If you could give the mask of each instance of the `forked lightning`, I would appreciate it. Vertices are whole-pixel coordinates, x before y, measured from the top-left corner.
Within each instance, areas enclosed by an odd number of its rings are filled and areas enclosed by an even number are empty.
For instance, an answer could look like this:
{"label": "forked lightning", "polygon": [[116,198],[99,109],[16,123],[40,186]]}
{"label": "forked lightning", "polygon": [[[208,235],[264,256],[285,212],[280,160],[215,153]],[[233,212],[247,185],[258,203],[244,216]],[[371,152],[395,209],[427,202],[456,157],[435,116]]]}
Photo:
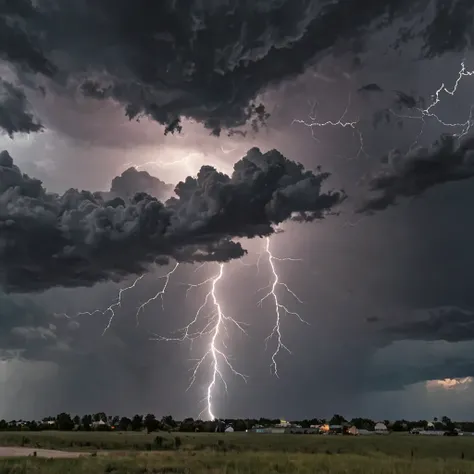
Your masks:
{"label": "forked lightning", "polygon": [[[161,341],[168,341],[183,342],[187,340],[192,342],[198,338],[208,337],[209,341],[204,355],[198,359],[193,371],[188,389],[194,384],[198,373],[204,363],[209,359],[211,375],[207,387],[205,400],[206,404],[199,417],[206,412],[211,421],[216,419],[213,407],[214,391],[218,382],[221,381],[227,393],[227,385],[223,371],[226,367],[232,373],[246,381],[247,377],[235,369],[230,361],[230,356],[226,353],[225,336],[229,337],[228,324],[231,324],[244,333],[243,324],[226,315],[223,310],[217,294],[217,285],[224,276],[224,264],[218,264],[219,270],[215,275],[197,284],[189,284],[186,295],[191,289],[209,285],[210,288],[191,322],[179,331],[177,337],[168,337],[158,336],[154,339]],[[205,316],[201,318],[201,313],[209,304],[213,309]]]}
{"label": "forked lightning", "polygon": [[278,274],[275,263],[277,261],[301,261],[301,259],[287,258],[279,258],[274,256],[270,249],[270,237],[265,238],[265,245],[264,252],[267,257],[271,272],[271,280],[268,286],[261,290],[269,289],[268,293],[257,303],[260,307],[266,299],[271,298],[275,309],[275,321],[272,331],[266,339],[266,345],[271,339],[276,339],[276,346],[271,358],[271,369],[275,376],[279,377],[277,361],[277,357],[282,349],[291,354],[290,350],[283,341],[281,326],[281,319],[284,314],[297,317],[301,323],[308,324],[299,314],[288,309],[288,307],[281,303],[278,293],[278,288],[282,288],[300,303],[303,303],[299,297],[289,287],[286,283],[282,282]]}

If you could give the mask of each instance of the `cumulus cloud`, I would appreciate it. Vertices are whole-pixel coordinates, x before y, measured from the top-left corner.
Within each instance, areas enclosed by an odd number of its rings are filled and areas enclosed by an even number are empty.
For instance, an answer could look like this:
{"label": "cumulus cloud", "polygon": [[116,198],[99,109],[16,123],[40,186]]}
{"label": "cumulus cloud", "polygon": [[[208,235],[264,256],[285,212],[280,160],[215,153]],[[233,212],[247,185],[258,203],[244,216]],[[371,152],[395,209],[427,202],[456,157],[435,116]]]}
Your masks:
{"label": "cumulus cloud", "polygon": [[432,9],[430,0],[389,0],[374,2],[370,0],[333,1],[287,0],[259,0],[248,3],[210,1],[205,4],[197,0],[182,3],[167,1],[150,3],[144,0],[131,3],[125,0],[98,0],[92,3],[76,0],[65,2],[61,0],[22,0],[0,6],[0,29],[6,40],[0,42],[0,57],[19,67],[24,78],[28,72],[41,73],[57,84],[101,100],[111,98],[123,104],[130,119],[146,115],[165,125],[167,131],[179,130],[181,117],[191,118],[202,123],[215,134],[251,122],[252,127],[259,127],[266,117],[265,110],[253,102],[256,96],[269,85],[300,73],[324,54],[352,51],[356,55],[365,48],[364,41],[371,32],[388,26],[398,19],[403,19],[403,30],[398,43],[417,37],[423,40],[424,54],[430,56],[465,47],[471,36],[469,19],[474,7],[468,2],[459,0],[451,2],[448,9],[439,1]]}
{"label": "cumulus cloud", "polygon": [[399,199],[419,196],[432,187],[449,182],[468,179],[474,177],[474,137],[470,137],[460,141],[452,135],[444,135],[429,148],[419,147],[403,153],[398,150],[392,150],[385,158],[387,166],[377,174],[371,177],[369,181],[369,189],[374,193],[357,211],[369,213],[383,210],[398,203]]}
{"label": "cumulus cloud", "polygon": [[43,126],[37,120],[29,110],[28,102],[24,91],[12,84],[0,78],[0,128],[11,138],[18,133],[34,133],[42,130]]}
{"label": "cumulus cloud", "polygon": [[119,176],[115,177],[112,181],[110,192],[107,197],[114,198],[118,197],[123,198],[130,199],[136,194],[142,192],[146,193],[151,196],[161,200],[165,199],[171,196],[173,192],[173,185],[168,184],[157,178],[151,175],[146,171],[138,171],[136,168],[132,167],[126,170]]}
{"label": "cumulus cloud", "polygon": [[23,174],[5,150],[0,155],[0,282],[7,291],[14,292],[38,291],[57,286],[87,286],[102,280],[118,279],[127,274],[144,272],[152,262],[165,263],[170,257],[180,261],[225,261],[242,256],[245,252],[240,243],[232,242],[231,239],[269,235],[273,232],[273,227],[289,219],[310,221],[321,219],[346,197],[342,192],[322,192],[322,186],[330,174],[305,170],[302,165],[289,160],[275,150],[264,153],[253,147],[235,166],[230,177],[209,166],[203,166],[195,178],[189,177],[175,187],[175,196],[164,203],[141,191],[129,199],[117,198],[106,202],[101,194],[71,189],[60,195],[49,193],[44,189],[40,181]]}

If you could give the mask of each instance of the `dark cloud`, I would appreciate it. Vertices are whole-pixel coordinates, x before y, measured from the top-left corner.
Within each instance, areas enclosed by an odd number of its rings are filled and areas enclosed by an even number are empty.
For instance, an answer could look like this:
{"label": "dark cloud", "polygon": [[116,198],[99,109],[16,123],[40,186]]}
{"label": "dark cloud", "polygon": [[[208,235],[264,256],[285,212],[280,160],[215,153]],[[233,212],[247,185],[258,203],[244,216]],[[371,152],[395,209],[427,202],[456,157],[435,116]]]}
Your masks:
{"label": "dark cloud", "polygon": [[474,360],[472,356],[472,344],[468,342],[462,342],[452,343],[444,341],[417,339],[415,340],[398,340],[374,353],[372,361],[366,373],[367,378],[365,382],[375,390],[387,391],[398,390],[410,385],[431,380],[438,380],[469,377],[474,376]]}
{"label": "dark cloud", "polygon": [[432,187],[449,182],[468,179],[474,176],[474,136],[460,141],[452,135],[444,135],[429,148],[421,147],[411,150],[404,154],[397,150],[390,151],[386,158],[387,168],[371,178],[369,184],[370,190],[376,194],[364,203],[358,212],[370,212],[383,210],[398,203],[399,198],[419,196]]}
{"label": "dark cloud", "polygon": [[469,341],[474,339],[474,312],[462,308],[454,307],[442,307],[428,310],[425,318],[406,322],[387,329],[387,333],[391,336],[400,339],[435,341],[441,340],[449,342]]}
{"label": "dark cloud", "polygon": [[28,102],[25,94],[22,90],[11,83],[0,78],[0,128],[8,134],[11,138],[18,133],[32,133],[40,131],[44,128],[30,112]]}
{"label": "dark cloud", "polygon": [[397,20],[403,20],[402,42],[418,37],[424,41],[424,54],[430,56],[464,48],[472,35],[468,19],[474,8],[470,3],[459,0],[451,3],[448,9],[439,1],[432,10],[430,0],[387,0],[378,2],[359,0],[327,2],[310,0],[259,1],[242,4],[215,3],[205,7],[198,1],[182,3],[167,1],[151,3],[146,0],[131,3],[125,0],[98,0],[92,3],[81,0],[40,0],[33,3],[23,0],[0,6],[0,23],[5,40],[0,42],[0,55],[11,63],[52,78],[56,84],[67,86],[99,100],[111,97],[124,105],[128,116],[134,119],[146,114],[165,126],[167,131],[179,130],[181,117],[191,118],[203,123],[215,134],[251,122],[252,128],[259,127],[266,117],[266,110],[254,103],[256,96],[269,85],[300,74],[323,55],[351,52],[357,54],[367,49],[365,41],[370,33],[389,26]]}
{"label": "dark cloud", "polygon": [[131,167],[125,171],[119,176],[115,177],[112,181],[111,188],[109,193],[111,198],[119,197],[128,199],[132,198],[136,194],[142,192],[161,200],[165,199],[171,196],[174,188],[173,185],[166,183],[155,177],[150,175],[147,171],[139,171],[135,168]]}
{"label": "dark cloud", "polygon": [[131,199],[116,199],[109,205],[100,194],[70,189],[63,196],[47,193],[40,181],[22,174],[6,150],[0,154],[0,239],[1,282],[8,292],[20,292],[42,290],[57,286],[78,286],[91,285],[101,280],[115,279],[130,273],[142,272],[160,257],[160,263],[170,257],[183,261],[224,261],[242,256],[245,252],[240,243],[230,242],[232,238],[261,236],[273,233],[272,227],[289,219],[310,221],[322,218],[345,198],[341,192],[322,192],[322,186],[330,174],[307,171],[299,164],[289,160],[275,150],[262,154],[259,149],[253,148],[236,164],[231,178],[209,166],[203,166],[195,179],[189,177],[174,188],[176,196],[163,203],[145,193],[138,193]]}
{"label": "dark cloud", "polygon": [[28,298],[20,297],[10,297],[0,293],[0,353],[3,359],[18,357],[30,360],[43,361],[58,360],[66,352],[70,350],[69,342],[71,333],[80,326],[78,322],[59,318],[52,318],[48,312]]}
{"label": "dark cloud", "polygon": [[383,90],[378,84],[374,83],[370,83],[359,88],[358,91],[359,92],[383,92]]}

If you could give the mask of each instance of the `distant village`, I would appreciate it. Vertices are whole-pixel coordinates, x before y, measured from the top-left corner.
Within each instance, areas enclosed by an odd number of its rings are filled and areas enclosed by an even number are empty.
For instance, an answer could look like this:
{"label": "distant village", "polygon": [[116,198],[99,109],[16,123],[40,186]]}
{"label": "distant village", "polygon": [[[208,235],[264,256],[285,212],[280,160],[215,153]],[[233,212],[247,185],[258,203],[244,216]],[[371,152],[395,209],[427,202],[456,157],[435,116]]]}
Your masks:
{"label": "distant village", "polygon": [[[360,428],[348,422],[344,422],[341,424],[332,424],[310,425],[309,428],[305,428],[300,425],[281,420],[280,423],[267,427],[257,425],[245,431],[264,434],[308,434],[331,435],[349,435],[356,436],[379,435],[387,435],[391,433],[390,428],[394,425],[381,422],[374,423],[373,429]],[[454,426],[452,427],[436,421],[431,422],[426,422],[426,426],[409,429],[408,422],[404,427],[405,429],[396,431],[404,431],[414,435],[447,436],[455,436],[464,434],[461,428]],[[229,425],[225,431],[233,431],[233,427]],[[465,433],[470,435],[474,435],[474,433]]]}
{"label": "distant village", "polygon": [[388,435],[393,432],[405,432],[413,435],[432,436],[451,436],[474,435],[474,422],[453,422],[447,416],[440,419],[414,421],[400,420],[393,422],[386,420],[377,422],[369,419],[357,418],[348,421],[339,415],[334,415],[329,421],[316,419],[290,422],[283,419],[273,420],[264,418],[256,419],[225,419],[210,421],[196,420],[192,418],[187,418],[181,421],[174,420],[172,416],[165,416],[158,420],[154,414],[140,415],[135,415],[131,418],[115,416],[108,416],[104,413],[97,413],[93,415],[75,416],[66,413],[62,413],[54,417],[49,417],[39,421],[14,420],[10,421],[0,420],[0,431],[45,431],[49,430],[70,431],[115,431],[119,432],[132,431],[147,431],[148,433],[160,431],[177,432],[212,432],[225,433],[242,432],[260,434],[295,434],[367,436],[372,435]]}

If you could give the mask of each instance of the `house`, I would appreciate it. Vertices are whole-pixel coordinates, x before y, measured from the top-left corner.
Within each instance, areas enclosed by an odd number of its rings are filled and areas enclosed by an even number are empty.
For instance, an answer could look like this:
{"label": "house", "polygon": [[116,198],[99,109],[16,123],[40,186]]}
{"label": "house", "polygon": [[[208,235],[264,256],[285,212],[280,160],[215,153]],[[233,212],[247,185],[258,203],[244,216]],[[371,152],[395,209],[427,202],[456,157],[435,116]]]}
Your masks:
{"label": "house", "polygon": [[103,420],[98,420],[100,421],[93,421],[91,427],[95,430],[102,430],[108,427],[109,426],[108,423]]}
{"label": "house", "polygon": [[383,423],[379,422],[378,424],[377,422],[374,428],[376,434],[388,434],[389,432],[387,426]]}
{"label": "house", "polygon": [[230,425],[228,425],[225,429],[225,433],[232,433],[234,432],[234,428]]}
{"label": "house", "polygon": [[347,430],[347,434],[356,436],[361,435],[369,435],[373,434],[373,432],[365,429],[358,429],[357,427],[353,426]]}

